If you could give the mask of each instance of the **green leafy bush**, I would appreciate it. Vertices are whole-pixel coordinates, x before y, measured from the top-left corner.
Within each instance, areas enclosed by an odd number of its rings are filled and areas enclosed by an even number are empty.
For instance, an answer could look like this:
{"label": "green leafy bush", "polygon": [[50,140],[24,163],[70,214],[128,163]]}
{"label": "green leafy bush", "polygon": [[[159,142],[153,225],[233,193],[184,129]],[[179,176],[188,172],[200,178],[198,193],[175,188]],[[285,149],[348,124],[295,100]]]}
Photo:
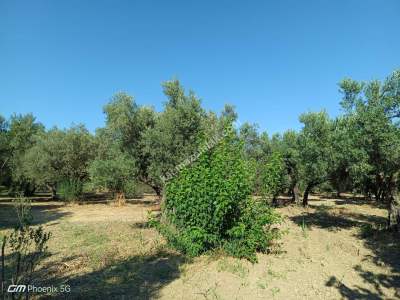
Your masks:
{"label": "green leafy bush", "polygon": [[274,152],[268,160],[262,170],[262,188],[263,196],[266,197],[271,198],[273,203],[275,202],[277,197],[283,190],[287,186],[286,169],[285,163],[282,156],[279,152]]}
{"label": "green leafy bush", "polygon": [[196,256],[208,250],[218,247],[222,247],[230,254],[237,257],[244,257],[252,261],[256,260],[255,251],[267,251],[276,235],[271,233],[270,226],[278,222],[279,218],[272,209],[261,203],[257,203],[251,200],[252,181],[249,167],[243,156],[243,146],[236,138],[232,131],[228,130],[219,144],[211,150],[201,154],[196,162],[182,170],[178,175],[166,184],[166,200],[163,210],[163,216],[157,226],[160,231],[168,240],[171,245],[190,256]]}
{"label": "green leafy bush", "polygon": [[60,183],[58,187],[58,190],[61,197],[64,201],[70,202],[78,200],[81,195],[82,195],[83,189],[83,183],[80,181],[75,179],[71,179],[69,180],[65,180]]}
{"label": "green leafy bush", "polygon": [[242,211],[242,214],[237,224],[228,231],[229,240],[225,243],[224,247],[227,252],[233,256],[246,258],[253,262],[257,262],[256,253],[257,251],[266,252],[270,249],[274,241],[280,237],[280,232],[275,228],[272,227],[281,221],[281,217],[272,208],[261,202],[252,200],[249,199]]}

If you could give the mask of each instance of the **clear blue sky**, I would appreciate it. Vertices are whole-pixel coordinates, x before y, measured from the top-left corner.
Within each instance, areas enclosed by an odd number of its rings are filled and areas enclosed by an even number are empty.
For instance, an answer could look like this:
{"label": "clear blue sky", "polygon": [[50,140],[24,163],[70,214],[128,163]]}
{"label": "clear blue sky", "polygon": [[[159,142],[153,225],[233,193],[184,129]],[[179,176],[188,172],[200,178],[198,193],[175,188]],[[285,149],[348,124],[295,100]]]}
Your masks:
{"label": "clear blue sky", "polygon": [[160,86],[162,81],[177,77],[187,89],[193,89],[208,109],[220,111],[225,103],[236,105],[240,121],[259,122],[260,128],[271,133],[299,127],[298,116],[302,112],[324,108],[333,116],[340,112],[337,82],[344,77],[352,77],[359,80],[382,79],[400,65],[400,1],[339,0],[333,1],[162,1],[83,1],[77,0],[35,1],[0,0],[0,113],[8,117],[12,112],[23,113],[31,112],[48,127],[54,126],[67,127],[73,123],[84,123],[91,130],[104,125],[102,107],[116,91],[125,91],[133,95],[139,104],[149,104],[160,110],[165,99]]}

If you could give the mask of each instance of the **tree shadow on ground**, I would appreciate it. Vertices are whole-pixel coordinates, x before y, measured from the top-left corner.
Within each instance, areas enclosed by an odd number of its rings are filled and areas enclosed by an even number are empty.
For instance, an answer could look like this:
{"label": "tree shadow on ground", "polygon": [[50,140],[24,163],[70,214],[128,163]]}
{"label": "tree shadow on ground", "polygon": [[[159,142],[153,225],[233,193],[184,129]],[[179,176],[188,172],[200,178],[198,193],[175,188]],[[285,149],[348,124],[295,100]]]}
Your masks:
{"label": "tree shadow on ground", "polygon": [[[1,257],[1,252],[0,255],[2,261],[4,258],[4,270],[1,264],[0,267],[0,271],[4,277],[0,275],[0,299],[30,299],[27,293],[24,297],[20,294],[16,295],[12,295],[6,291],[6,287],[14,283],[16,278],[18,278],[19,282],[28,285],[35,284],[35,277],[36,273],[35,270],[40,263],[47,258],[51,256],[51,253],[46,251],[42,253],[42,255],[38,256],[36,262],[33,266],[33,272],[31,273],[30,269],[33,265],[29,262],[29,258],[36,252],[30,252],[29,256],[27,253],[22,254],[22,259],[18,260],[18,252],[11,252],[9,246],[9,242],[7,242],[7,246],[5,250],[4,257]],[[4,291],[1,290],[1,283],[4,284]],[[15,298],[11,296],[16,296]]]}
{"label": "tree shadow on ground", "polygon": [[[400,266],[399,247],[399,241],[392,241],[387,247],[381,239],[379,242],[375,240],[372,244],[375,248],[371,249],[374,251],[374,256],[370,258],[376,265],[381,266],[386,265],[390,268],[392,273],[389,274],[374,272],[367,270],[360,265],[356,265],[354,269],[363,280],[363,282],[375,287],[372,289],[368,289],[358,286],[350,287],[345,284],[335,276],[333,276],[326,282],[326,286],[337,288],[341,295],[345,299],[369,299],[373,300],[378,299],[386,299],[388,298],[383,289],[394,289],[394,298],[389,299],[400,299],[400,274],[399,270]],[[367,240],[366,243],[370,243],[372,241]],[[388,237],[384,237],[385,240]]]}
{"label": "tree shadow on ground", "polygon": [[335,204],[338,205],[369,205],[373,207],[384,209],[386,209],[388,205],[382,202],[379,202],[372,200],[361,198],[348,198],[346,199],[333,199]]}
{"label": "tree shadow on ground", "polygon": [[[353,227],[358,227],[359,229],[355,234],[373,254],[365,257],[362,261],[367,261],[366,265],[355,265],[354,269],[364,282],[374,288],[369,289],[359,286],[352,287],[347,285],[340,279],[333,276],[326,282],[326,286],[335,287],[344,299],[384,299],[388,298],[387,289],[393,289],[394,299],[400,299],[400,242],[399,235],[386,230],[386,218],[380,216],[363,214],[354,212],[350,212],[343,208],[320,205],[310,206],[312,211],[303,215],[290,217],[290,219],[299,225],[305,224],[329,230],[349,229]],[[369,262],[376,266],[373,270],[368,269]],[[380,271],[379,267],[384,267],[391,272]]]}
{"label": "tree shadow on ground", "polygon": [[[153,255],[140,256],[135,256],[125,260],[117,262],[113,262],[106,266],[93,272],[81,275],[64,275],[68,270],[51,271],[52,267],[57,268],[55,265],[43,268],[45,275],[50,274],[45,281],[49,284],[54,285],[66,284],[71,286],[71,292],[67,294],[59,294],[47,295],[46,298],[63,299],[61,298],[76,299],[153,299],[158,297],[160,289],[165,286],[180,276],[180,266],[188,261],[184,256],[161,251]],[[64,265],[75,258],[63,260]]]}
{"label": "tree shadow on ground", "polygon": [[[348,229],[354,227],[360,227],[366,224],[373,224],[375,225],[386,224],[386,220],[384,217],[373,215],[367,215],[359,213],[349,212],[344,211],[346,210],[339,210],[334,207],[330,207],[322,205],[310,205],[309,208],[313,209],[313,212],[306,213],[306,214],[289,217],[295,223],[300,226],[303,224],[329,230]],[[332,212],[332,209],[336,209],[336,212]]]}
{"label": "tree shadow on ground", "polygon": [[367,289],[359,287],[357,287],[354,289],[350,288],[343,283],[339,280],[338,280],[336,276],[331,276],[327,283],[326,282],[326,286],[331,287],[336,287],[339,291],[343,299],[360,300],[358,299],[380,300],[382,299],[380,295]]}
{"label": "tree shadow on ground", "polygon": [[[81,199],[74,203],[78,205],[95,204],[107,204],[115,202],[115,195],[110,192],[95,193],[97,192],[87,192],[82,195]],[[133,197],[127,197],[125,201],[130,204],[139,204],[145,206],[151,206],[155,205],[158,201],[157,196],[152,194],[146,194],[144,195],[136,195]]]}
{"label": "tree shadow on ground", "polygon": [[[53,205],[44,203],[42,204],[36,204],[31,206],[31,211],[33,218],[32,225],[42,225],[56,220],[71,214],[70,212],[64,212],[57,210],[63,205]],[[7,229],[14,228],[18,224],[18,220],[15,208],[13,204],[7,203],[0,203],[0,229]]]}
{"label": "tree shadow on ground", "polygon": [[398,234],[384,229],[371,228],[366,234],[362,232],[360,233],[360,237],[364,239],[364,246],[372,251],[373,255],[364,259],[369,260],[377,266],[385,266],[390,269],[391,273],[389,274],[385,274],[381,273],[379,274],[363,269],[363,267],[359,265],[354,268],[364,280],[374,286],[379,295],[383,298],[382,287],[395,289],[395,298],[400,299],[400,239]]}
{"label": "tree shadow on ground", "polygon": [[133,229],[143,229],[150,228],[151,226],[148,221],[143,221],[141,222],[135,222],[135,223],[128,225]]}
{"label": "tree shadow on ground", "polygon": [[[337,205],[369,205],[377,208],[386,209],[388,205],[382,202],[378,202],[373,199],[368,199],[364,196],[360,195],[354,195],[344,194],[339,197],[336,195],[330,195],[314,193],[315,194],[310,195],[310,201],[319,202],[324,202],[327,200],[332,200]],[[279,207],[283,207],[291,205],[296,205],[296,203],[292,200],[291,196],[285,195],[280,195],[277,199],[275,206]]]}

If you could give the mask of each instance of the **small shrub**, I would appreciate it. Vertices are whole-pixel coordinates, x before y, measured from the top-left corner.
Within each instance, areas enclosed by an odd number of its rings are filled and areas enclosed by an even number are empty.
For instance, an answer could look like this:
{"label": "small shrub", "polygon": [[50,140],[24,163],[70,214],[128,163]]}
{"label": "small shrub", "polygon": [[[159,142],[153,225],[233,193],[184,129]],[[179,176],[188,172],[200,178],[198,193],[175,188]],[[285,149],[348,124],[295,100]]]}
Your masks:
{"label": "small shrub", "polygon": [[272,226],[281,221],[281,217],[270,207],[262,203],[249,199],[237,224],[227,232],[229,237],[225,243],[224,248],[227,252],[233,256],[247,258],[252,262],[256,262],[256,252],[266,252],[273,246],[273,241],[280,237],[280,232]]}
{"label": "small shrub", "polygon": [[226,259],[223,259],[219,261],[218,266],[218,271],[224,271],[229,272],[238,276],[243,279],[244,278],[248,275],[249,271],[249,269],[244,266],[240,261],[236,261],[232,263],[230,262]]}
{"label": "small shrub", "polygon": [[308,227],[305,221],[304,216],[302,219],[302,222],[300,226],[301,226],[302,232],[304,238],[307,238],[308,234]]}
{"label": "small shrub", "polygon": [[[32,220],[32,216],[30,212],[30,202],[24,198],[20,197],[14,204],[17,213],[18,221],[13,232],[7,236],[3,237],[1,247],[1,295],[5,298],[6,294],[5,287],[10,284],[23,284],[27,285],[31,283],[33,279],[33,275],[36,268],[47,250],[47,243],[51,236],[51,232],[45,232],[41,226],[34,228],[30,226]],[[22,295],[13,295],[13,299],[19,299]],[[28,299],[28,293],[25,298]],[[8,249],[9,253],[5,253]]]}
{"label": "small shrub", "polygon": [[82,194],[83,190],[83,184],[81,181],[73,179],[69,179],[71,180],[66,180],[61,182],[58,187],[59,193],[62,199],[67,202],[70,202],[78,200]]}
{"label": "small shrub", "polygon": [[22,227],[27,226],[31,224],[33,218],[31,212],[31,201],[27,198],[26,198],[21,195],[19,195],[14,201],[13,199],[13,204],[17,215],[18,221],[16,227]]}

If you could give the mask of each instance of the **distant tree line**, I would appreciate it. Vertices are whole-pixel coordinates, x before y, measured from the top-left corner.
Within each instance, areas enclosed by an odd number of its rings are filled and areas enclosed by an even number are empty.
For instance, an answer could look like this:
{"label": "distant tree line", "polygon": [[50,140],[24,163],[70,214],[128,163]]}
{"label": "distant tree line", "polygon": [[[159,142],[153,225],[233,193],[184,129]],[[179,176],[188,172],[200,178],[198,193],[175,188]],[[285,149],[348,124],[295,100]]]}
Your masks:
{"label": "distant tree line", "polygon": [[[160,198],[164,193],[166,183],[162,179],[186,159],[194,154],[210,139],[218,135],[238,118],[234,108],[228,104],[220,114],[203,109],[199,98],[192,92],[186,92],[177,79],[163,83],[163,88],[166,99],[162,112],[157,112],[151,107],[138,105],[130,95],[118,92],[104,108],[107,123],[92,134],[82,124],[66,129],[52,128],[47,130],[32,114],[22,115],[13,114],[8,120],[0,115],[0,183],[10,194],[21,193],[28,197],[40,188],[50,191],[55,198],[61,190],[74,190],[73,195],[80,196],[85,185],[111,192],[120,197],[129,194],[134,194],[138,183],[148,184]],[[246,123],[234,130],[234,138],[244,146],[240,148],[251,170],[251,189],[253,194],[261,195],[275,203],[282,192],[289,194],[293,202],[308,205],[309,194],[316,190],[332,191],[339,196],[343,192],[356,192],[388,206],[388,226],[395,228],[400,222],[399,174],[400,164],[400,71],[395,71],[383,81],[360,82],[350,79],[344,79],[338,84],[342,95],[341,105],[343,113],[332,119],[325,111],[303,113],[299,119],[303,125],[300,131],[289,130],[283,133],[270,136],[265,132],[259,132],[257,125]]]}

